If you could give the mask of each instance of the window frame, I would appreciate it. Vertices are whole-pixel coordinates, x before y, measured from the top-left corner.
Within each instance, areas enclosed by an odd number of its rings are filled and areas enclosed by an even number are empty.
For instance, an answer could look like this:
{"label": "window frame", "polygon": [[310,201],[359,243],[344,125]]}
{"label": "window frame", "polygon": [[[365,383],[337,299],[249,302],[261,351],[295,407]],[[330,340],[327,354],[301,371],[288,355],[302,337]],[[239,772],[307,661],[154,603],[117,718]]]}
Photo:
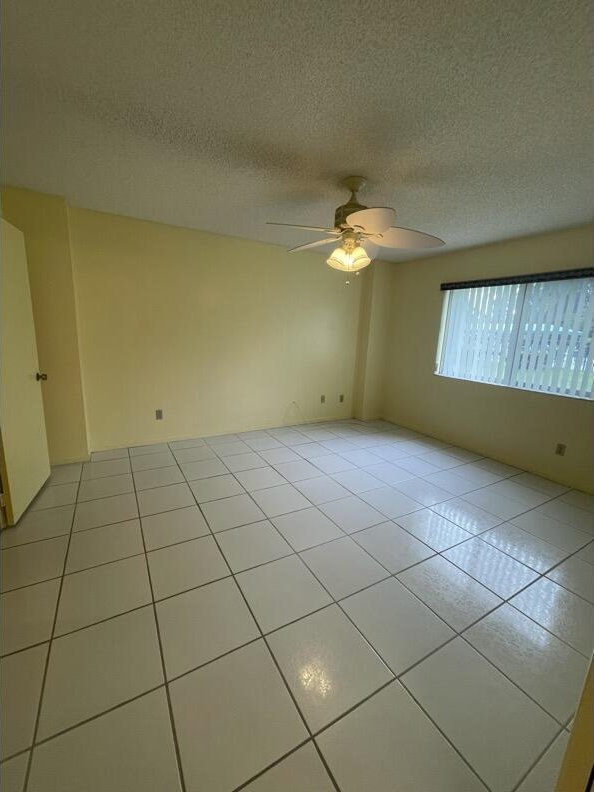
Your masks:
{"label": "window frame", "polygon": [[[438,340],[433,374],[443,378],[520,391],[539,395],[574,399],[592,403],[594,399],[594,391],[591,397],[522,387],[511,383],[519,351],[518,341],[524,313],[524,304],[529,285],[539,282],[594,278],[594,268],[583,268],[489,279],[441,283],[441,289],[444,293],[440,320]],[[524,286],[520,296],[520,301],[510,340],[511,354],[506,358],[504,377],[508,382],[491,382],[443,373],[439,370],[444,358],[445,347],[452,306],[451,293],[457,290],[506,285],[519,285]]]}

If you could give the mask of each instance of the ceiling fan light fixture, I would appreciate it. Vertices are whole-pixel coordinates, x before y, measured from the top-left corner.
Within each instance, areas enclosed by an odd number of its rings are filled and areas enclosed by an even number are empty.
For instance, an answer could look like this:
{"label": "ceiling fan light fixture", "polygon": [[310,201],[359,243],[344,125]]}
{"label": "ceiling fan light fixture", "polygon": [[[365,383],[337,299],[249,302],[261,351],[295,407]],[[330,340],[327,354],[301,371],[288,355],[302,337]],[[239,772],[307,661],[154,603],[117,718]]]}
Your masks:
{"label": "ceiling fan light fixture", "polygon": [[331,267],[335,269],[348,272],[352,272],[360,270],[371,264],[371,260],[362,246],[356,246],[350,250],[345,249],[343,245],[334,250],[327,260],[327,264]]}

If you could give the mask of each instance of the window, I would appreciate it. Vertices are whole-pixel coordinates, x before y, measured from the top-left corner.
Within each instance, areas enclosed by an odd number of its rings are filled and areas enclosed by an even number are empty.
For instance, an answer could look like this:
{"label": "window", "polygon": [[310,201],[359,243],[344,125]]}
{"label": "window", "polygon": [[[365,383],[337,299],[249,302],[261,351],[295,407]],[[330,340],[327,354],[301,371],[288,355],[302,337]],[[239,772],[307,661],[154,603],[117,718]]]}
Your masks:
{"label": "window", "polygon": [[594,380],[593,355],[593,312],[594,270],[580,270],[477,282],[442,284],[445,296],[436,373],[445,376],[561,395],[592,399]]}

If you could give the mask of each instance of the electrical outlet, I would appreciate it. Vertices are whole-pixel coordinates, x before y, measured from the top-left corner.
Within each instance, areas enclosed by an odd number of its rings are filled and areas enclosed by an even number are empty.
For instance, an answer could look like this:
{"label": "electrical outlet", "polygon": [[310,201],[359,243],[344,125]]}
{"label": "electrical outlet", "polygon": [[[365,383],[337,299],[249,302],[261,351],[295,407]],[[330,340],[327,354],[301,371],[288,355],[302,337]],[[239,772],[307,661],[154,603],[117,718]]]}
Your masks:
{"label": "electrical outlet", "polygon": [[344,394],[340,394],[339,397],[339,402],[342,403],[344,402]]}
{"label": "electrical outlet", "polygon": [[155,414],[156,421],[157,420],[162,420],[163,418],[163,410],[161,409],[156,409]]}
{"label": "electrical outlet", "polygon": [[564,456],[567,448],[566,444],[565,444],[560,443],[556,445],[555,454],[560,456]]}
{"label": "electrical outlet", "polygon": [[326,399],[325,395],[321,395],[320,400],[322,404],[324,404],[326,400]]}

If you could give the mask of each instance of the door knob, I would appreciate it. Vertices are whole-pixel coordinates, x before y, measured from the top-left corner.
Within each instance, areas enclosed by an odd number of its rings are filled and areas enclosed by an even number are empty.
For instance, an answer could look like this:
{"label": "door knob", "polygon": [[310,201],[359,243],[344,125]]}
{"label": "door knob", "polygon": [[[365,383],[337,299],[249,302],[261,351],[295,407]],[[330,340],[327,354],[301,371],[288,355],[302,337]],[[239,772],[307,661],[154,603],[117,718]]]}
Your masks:
{"label": "door knob", "polygon": [[48,378],[47,374],[45,373],[36,372],[36,380],[38,381],[43,380],[41,381],[46,381]]}

